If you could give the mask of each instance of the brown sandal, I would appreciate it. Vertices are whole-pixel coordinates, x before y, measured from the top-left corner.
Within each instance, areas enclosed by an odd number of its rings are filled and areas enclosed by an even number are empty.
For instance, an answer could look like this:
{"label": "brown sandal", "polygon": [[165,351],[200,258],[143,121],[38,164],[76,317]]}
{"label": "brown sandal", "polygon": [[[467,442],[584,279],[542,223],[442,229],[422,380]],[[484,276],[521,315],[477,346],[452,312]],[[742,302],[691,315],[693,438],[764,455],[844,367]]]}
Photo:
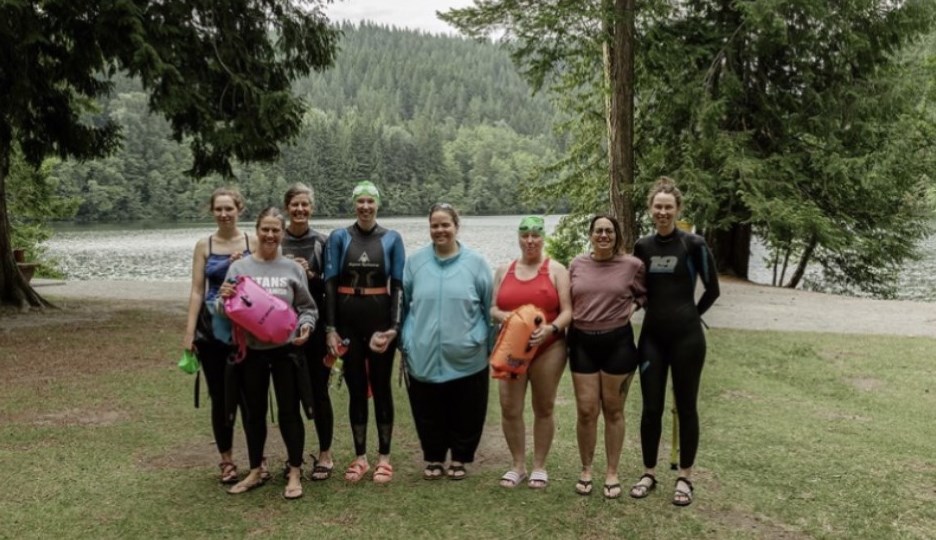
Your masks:
{"label": "brown sandal", "polygon": [[237,467],[233,462],[227,461],[223,461],[219,463],[220,472],[220,484],[236,484],[238,481],[238,472]]}

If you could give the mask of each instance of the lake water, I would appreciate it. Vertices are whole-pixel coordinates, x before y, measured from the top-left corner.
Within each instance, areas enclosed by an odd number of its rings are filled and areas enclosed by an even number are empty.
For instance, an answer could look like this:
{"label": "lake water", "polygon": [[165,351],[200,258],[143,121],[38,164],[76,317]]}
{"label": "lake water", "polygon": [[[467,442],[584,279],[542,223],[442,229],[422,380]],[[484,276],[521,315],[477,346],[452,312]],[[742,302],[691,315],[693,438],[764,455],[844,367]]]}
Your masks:
{"label": "lake water", "polygon": [[[47,243],[49,256],[56,260],[68,279],[77,280],[115,279],[120,280],[171,281],[190,278],[192,251],[197,240],[210,234],[214,229],[213,223],[194,224],[116,225],[58,226],[54,237]],[[462,216],[459,238],[463,243],[480,252],[493,267],[518,256],[515,231],[521,216]],[[922,244],[923,260],[908,263],[900,278],[900,299],[936,301],[936,237],[931,237]],[[408,254],[430,243],[426,217],[391,217],[378,220],[381,225],[400,231]],[[753,282],[770,283],[771,273],[763,262],[765,250],[756,243],[752,248],[750,275]],[[313,220],[314,228],[327,234],[330,230],[350,224],[352,219]],[[556,226],[560,216],[547,216],[546,221],[548,231]]]}

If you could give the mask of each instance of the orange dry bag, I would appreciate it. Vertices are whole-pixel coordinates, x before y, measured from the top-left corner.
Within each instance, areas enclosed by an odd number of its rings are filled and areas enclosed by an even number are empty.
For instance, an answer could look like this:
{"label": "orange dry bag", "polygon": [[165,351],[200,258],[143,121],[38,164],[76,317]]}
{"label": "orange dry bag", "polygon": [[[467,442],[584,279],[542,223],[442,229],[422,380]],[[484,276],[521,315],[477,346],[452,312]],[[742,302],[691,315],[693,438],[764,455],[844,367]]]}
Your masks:
{"label": "orange dry bag", "polygon": [[538,347],[530,347],[529,341],[532,334],[545,319],[545,315],[543,311],[532,305],[528,304],[520,307],[511,313],[505,320],[490,357],[490,362],[492,369],[492,377],[498,379],[515,379],[520,375],[525,374],[537,352]]}

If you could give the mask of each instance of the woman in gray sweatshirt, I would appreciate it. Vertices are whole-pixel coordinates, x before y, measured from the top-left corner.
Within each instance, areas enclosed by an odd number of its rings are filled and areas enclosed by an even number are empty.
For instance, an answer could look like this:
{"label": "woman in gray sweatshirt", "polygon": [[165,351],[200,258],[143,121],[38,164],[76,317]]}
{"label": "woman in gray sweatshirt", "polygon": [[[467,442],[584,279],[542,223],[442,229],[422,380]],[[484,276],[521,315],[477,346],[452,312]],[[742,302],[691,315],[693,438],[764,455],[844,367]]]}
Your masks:
{"label": "woman in gray sweatshirt", "polygon": [[301,469],[305,433],[300,408],[301,385],[309,383],[303,354],[297,354],[297,348],[308,340],[314,329],[318,316],[317,308],[309,292],[304,271],[298,264],[280,253],[280,247],[285,231],[285,219],[279,209],[271,206],[259,214],[256,230],[259,243],[257,251],[233,263],[219,292],[221,299],[227,299],[235,294],[233,280],[240,275],[249,276],[264,289],[293,307],[298,315],[298,323],[295,331],[285,343],[264,343],[247,334],[247,355],[239,367],[238,384],[244,407],[244,420],[251,471],[247,476],[228,491],[232,494],[239,494],[260,486],[266,481],[261,470],[267,428],[266,421],[268,384],[272,375],[277,402],[279,427],[287,450],[289,467],[284,498],[295,499],[302,496]]}

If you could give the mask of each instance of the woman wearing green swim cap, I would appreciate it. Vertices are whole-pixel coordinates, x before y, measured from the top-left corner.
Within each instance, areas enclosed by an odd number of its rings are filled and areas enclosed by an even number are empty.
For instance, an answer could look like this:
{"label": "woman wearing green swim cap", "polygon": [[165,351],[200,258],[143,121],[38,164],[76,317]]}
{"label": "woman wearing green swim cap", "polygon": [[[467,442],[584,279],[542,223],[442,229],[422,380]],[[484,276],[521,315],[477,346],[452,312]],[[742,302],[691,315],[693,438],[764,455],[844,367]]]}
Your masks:
{"label": "woman wearing green swim cap", "polygon": [[536,489],[546,488],[548,480],[545,463],[555,432],[553,412],[557,389],[566,363],[565,329],[570,325],[572,318],[572,306],[569,289],[569,274],[563,265],[544,256],[545,225],[542,216],[529,216],[521,220],[518,229],[518,241],[521,253],[519,258],[499,268],[496,272],[491,314],[496,321],[503,322],[512,311],[526,304],[533,304],[546,314],[546,320],[531,334],[530,345],[540,347],[527,373],[514,380],[501,380],[499,386],[503,432],[513,460],[512,467],[500,478],[500,486],[513,489],[526,479],[524,406],[527,386],[532,386],[532,405],[534,414],[532,471],[529,478],[529,487]]}
{"label": "woman wearing green swim cap", "polygon": [[326,300],[325,305],[326,344],[331,354],[336,355],[343,340],[348,342],[348,350],[344,356],[344,375],[349,394],[349,414],[356,456],[345,472],[345,479],[352,483],[360,481],[370,469],[367,458],[368,390],[372,392],[378,437],[378,458],[372,480],[382,485],[392,480],[393,469],[389,462],[394,414],[391,379],[396,340],[402,321],[402,281],[405,256],[403,242],[398,232],[379,226],[376,221],[381,194],[373,183],[364,180],[353,189],[352,198],[357,219],[350,227],[334,229],[327,240],[324,272]]}

